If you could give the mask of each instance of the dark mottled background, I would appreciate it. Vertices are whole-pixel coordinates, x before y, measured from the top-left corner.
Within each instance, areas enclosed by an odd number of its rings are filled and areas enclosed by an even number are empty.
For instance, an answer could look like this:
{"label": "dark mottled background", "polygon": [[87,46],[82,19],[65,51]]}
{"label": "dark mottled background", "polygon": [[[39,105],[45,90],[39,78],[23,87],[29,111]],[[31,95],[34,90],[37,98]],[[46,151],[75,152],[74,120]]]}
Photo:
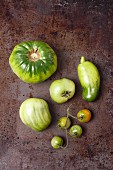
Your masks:
{"label": "dark mottled background", "polygon": [[[0,170],[72,170],[113,170],[113,85],[113,0],[53,0],[0,0]],[[33,85],[22,82],[17,76],[13,74],[8,62],[9,57],[15,45],[26,40],[42,40],[48,43],[55,51],[58,57],[58,68],[55,74],[45,82]],[[84,131],[82,138],[78,139],[74,139],[69,136],[69,145],[67,149],[53,150],[50,144],[50,141],[53,135],[60,135],[65,138],[65,133],[55,127],[58,119],[66,114],[66,109],[71,103],[75,103],[72,109],[72,113],[76,114],[79,109],[86,108],[90,109],[93,114],[93,120],[86,124],[82,124]],[[18,112],[20,104],[29,97],[39,97],[44,99],[48,102],[53,119],[51,126],[48,129],[41,133],[34,132],[24,125],[20,120]],[[81,55],[83,55],[97,66],[100,72],[101,78],[101,88],[98,100],[92,103],[85,102],[82,98],[81,93],[82,92],[77,74],[77,66],[79,63]],[[53,102],[50,98],[49,91],[49,87],[52,81],[62,77],[66,77],[72,79],[76,84],[76,94],[71,100],[64,104],[60,105]],[[75,123],[81,124],[78,122],[72,122]]]}

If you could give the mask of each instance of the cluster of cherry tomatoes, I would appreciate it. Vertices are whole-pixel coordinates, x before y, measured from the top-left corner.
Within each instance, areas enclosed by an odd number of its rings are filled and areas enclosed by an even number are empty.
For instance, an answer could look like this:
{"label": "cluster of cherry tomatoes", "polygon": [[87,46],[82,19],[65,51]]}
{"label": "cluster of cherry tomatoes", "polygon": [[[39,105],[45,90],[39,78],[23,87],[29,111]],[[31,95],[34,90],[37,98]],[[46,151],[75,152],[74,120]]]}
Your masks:
{"label": "cluster of cherry tomatoes", "polygon": [[[66,139],[67,141],[65,146],[64,147],[64,142],[62,138],[63,137],[58,136],[54,136],[51,141],[51,143],[52,147],[56,149],[61,148],[66,148],[68,145],[68,134],[75,138],[81,137],[83,132],[83,130],[81,126],[77,124],[76,124],[72,126],[71,127],[71,122],[70,117],[71,117],[79,121],[79,122],[86,123],[90,121],[92,116],[91,112],[87,109],[83,109],[78,112],[76,117],[71,114],[70,111],[70,105],[67,109],[67,115],[63,117],[61,117],[58,121],[57,126],[62,129],[66,131]],[[68,130],[69,128],[69,132]]]}

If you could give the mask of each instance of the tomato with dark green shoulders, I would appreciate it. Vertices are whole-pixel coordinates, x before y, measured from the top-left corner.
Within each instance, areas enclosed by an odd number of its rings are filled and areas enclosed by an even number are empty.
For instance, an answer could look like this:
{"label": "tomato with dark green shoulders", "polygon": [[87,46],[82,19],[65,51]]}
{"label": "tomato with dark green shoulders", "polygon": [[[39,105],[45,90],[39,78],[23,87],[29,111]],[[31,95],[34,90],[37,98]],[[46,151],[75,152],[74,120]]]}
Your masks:
{"label": "tomato with dark green shoulders", "polygon": [[56,71],[57,67],[57,57],[54,51],[47,43],[40,41],[26,41],[28,42],[23,42],[15,46],[11,54],[9,59],[9,63],[13,71],[19,78],[25,82],[30,83],[38,83],[43,81],[47,79]]}

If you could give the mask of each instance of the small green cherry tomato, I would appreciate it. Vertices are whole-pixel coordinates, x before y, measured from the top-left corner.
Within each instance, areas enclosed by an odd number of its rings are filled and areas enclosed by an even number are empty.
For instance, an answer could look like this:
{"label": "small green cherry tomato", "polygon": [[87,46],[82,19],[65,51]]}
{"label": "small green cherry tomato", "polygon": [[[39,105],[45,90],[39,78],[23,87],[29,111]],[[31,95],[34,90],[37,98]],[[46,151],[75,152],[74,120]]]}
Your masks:
{"label": "small green cherry tomato", "polygon": [[77,125],[73,125],[70,129],[70,135],[75,138],[80,137],[82,134],[82,130],[81,126]]}
{"label": "small green cherry tomato", "polygon": [[54,136],[51,141],[51,144],[53,148],[57,149],[62,147],[63,143],[63,139],[62,138],[58,136]]}
{"label": "small green cherry tomato", "polygon": [[91,117],[91,112],[87,109],[82,109],[84,110],[80,110],[77,114],[77,117],[79,121],[85,123],[90,121]]}
{"label": "small green cherry tomato", "polygon": [[68,129],[70,127],[71,123],[70,119],[66,117],[62,117],[58,120],[58,124],[57,124],[59,128],[64,129]]}

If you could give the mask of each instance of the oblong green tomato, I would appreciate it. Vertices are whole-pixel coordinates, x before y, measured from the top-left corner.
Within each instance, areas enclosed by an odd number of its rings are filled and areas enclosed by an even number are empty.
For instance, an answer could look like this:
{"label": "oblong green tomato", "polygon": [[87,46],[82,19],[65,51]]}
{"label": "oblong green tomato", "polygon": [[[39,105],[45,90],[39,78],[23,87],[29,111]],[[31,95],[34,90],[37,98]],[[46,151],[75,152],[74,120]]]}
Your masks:
{"label": "oblong green tomato", "polygon": [[27,126],[36,131],[42,131],[47,128],[50,124],[52,119],[49,109],[47,102],[45,100],[37,98],[30,98],[26,100],[21,104],[19,112],[20,117],[23,123]]}
{"label": "oblong green tomato", "polygon": [[57,149],[62,147],[63,143],[63,139],[62,138],[58,136],[54,136],[51,141],[51,144],[53,148]]}
{"label": "oblong green tomato", "polygon": [[95,100],[96,100],[96,99],[98,96],[100,85],[100,77],[99,72],[97,68],[93,63],[89,61],[85,61],[85,58],[83,57],[81,57],[81,62],[78,66],[78,74],[79,80],[81,84],[83,90],[82,95],[83,99],[84,99],[89,102],[91,102]]}
{"label": "oblong green tomato", "polygon": [[28,42],[23,42],[15,46],[11,54],[9,59],[9,63],[13,71],[19,78],[25,82],[30,83],[38,83],[43,81],[47,79],[56,71],[57,67],[57,57],[55,53],[51,47],[46,43],[41,41],[26,41]]}

